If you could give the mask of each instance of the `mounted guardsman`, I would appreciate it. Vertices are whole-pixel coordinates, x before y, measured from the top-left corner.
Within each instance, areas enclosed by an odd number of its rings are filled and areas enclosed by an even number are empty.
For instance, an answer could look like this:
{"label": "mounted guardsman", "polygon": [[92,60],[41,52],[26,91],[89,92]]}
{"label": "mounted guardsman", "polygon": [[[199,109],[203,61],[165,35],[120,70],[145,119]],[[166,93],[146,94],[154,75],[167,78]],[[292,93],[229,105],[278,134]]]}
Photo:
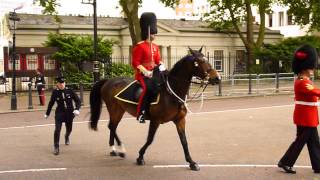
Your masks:
{"label": "mounted guardsman", "polygon": [[153,70],[155,66],[161,64],[160,68],[159,66],[160,71],[164,71],[165,67],[161,61],[159,47],[155,44],[153,42],[155,38],[155,34],[157,34],[157,20],[155,14],[150,12],[146,12],[141,15],[140,21],[141,33],[141,37],[143,41],[137,43],[133,49],[132,56],[132,65],[135,70],[135,79],[139,81],[142,87],[143,91],[139,99],[139,102],[137,108],[137,120],[141,123],[145,123],[145,115],[147,111],[149,103],[148,96],[152,90],[153,85],[151,84],[153,83],[151,79]]}
{"label": "mounted guardsman", "polygon": [[318,58],[317,54],[316,49],[309,45],[303,45],[296,50],[294,56],[292,66],[294,73],[298,76],[294,83],[295,101],[295,107],[294,111],[293,120],[297,127],[296,139],[295,140],[281,159],[277,165],[285,171],[285,172],[293,174],[297,172],[292,168],[296,161],[305,144],[307,144],[308,149],[312,166],[314,173],[320,173],[320,147],[319,138],[318,134],[317,127],[319,123],[318,112],[318,107],[319,105],[318,100],[320,96],[320,89],[314,87],[313,83],[310,79],[314,72],[315,64]]}

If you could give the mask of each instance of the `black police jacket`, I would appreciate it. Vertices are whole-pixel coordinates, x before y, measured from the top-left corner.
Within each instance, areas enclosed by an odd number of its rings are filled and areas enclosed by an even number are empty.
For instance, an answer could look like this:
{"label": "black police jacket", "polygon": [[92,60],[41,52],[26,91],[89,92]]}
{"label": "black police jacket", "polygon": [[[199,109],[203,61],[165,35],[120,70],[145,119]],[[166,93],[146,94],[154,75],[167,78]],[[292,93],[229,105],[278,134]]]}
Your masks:
{"label": "black police jacket", "polygon": [[[75,110],[79,110],[81,106],[81,102],[79,98],[75,92],[71,89],[66,87],[66,88],[62,90],[58,89],[53,90],[47,110],[46,115],[48,115],[49,117],[52,108],[55,102],[57,102],[57,107],[55,112],[56,114],[59,113],[70,112],[72,113],[74,109],[77,109]],[[73,102],[74,100],[75,104],[75,108],[74,107]]]}
{"label": "black police jacket", "polygon": [[39,75],[38,75],[34,78],[36,79],[35,82],[35,86],[38,90],[39,89],[45,88],[45,84],[46,84],[44,77],[45,76],[41,74]]}

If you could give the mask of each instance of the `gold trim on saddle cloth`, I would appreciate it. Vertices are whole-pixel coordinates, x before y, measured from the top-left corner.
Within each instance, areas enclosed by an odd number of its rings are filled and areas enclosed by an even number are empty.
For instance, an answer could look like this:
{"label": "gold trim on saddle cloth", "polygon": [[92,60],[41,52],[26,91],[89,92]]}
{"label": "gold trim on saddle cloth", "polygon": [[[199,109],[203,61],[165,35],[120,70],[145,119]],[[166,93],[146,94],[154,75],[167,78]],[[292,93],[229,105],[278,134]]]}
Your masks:
{"label": "gold trim on saddle cloth", "polygon": [[[125,99],[124,99],[118,96],[120,95],[120,94],[128,88],[134,83],[138,80],[135,80],[129,84],[114,96],[115,98],[121,101],[126,102],[128,103],[137,105],[139,103],[137,102],[132,101]],[[151,105],[154,105],[159,103],[160,98],[160,94],[158,94],[157,97],[156,101],[151,103]]]}

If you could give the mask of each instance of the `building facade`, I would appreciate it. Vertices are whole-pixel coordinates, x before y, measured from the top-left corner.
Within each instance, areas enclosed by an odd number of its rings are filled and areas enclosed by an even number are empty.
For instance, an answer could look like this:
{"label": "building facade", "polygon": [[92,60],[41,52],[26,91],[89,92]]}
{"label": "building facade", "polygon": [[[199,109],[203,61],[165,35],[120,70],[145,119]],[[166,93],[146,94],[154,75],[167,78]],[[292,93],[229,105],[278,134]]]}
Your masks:
{"label": "building facade", "polygon": [[[159,19],[157,24],[158,26],[158,34],[155,42],[160,46],[161,56],[167,67],[171,68],[177,61],[188,53],[188,47],[198,49],[203,45],[203,51],[213,66],[223,74],[227,75],[243,71],[240,67],[244,66],[244,62],[245,48],[241,40],[236,33],[230,32],[229,33],[216,31],[208,26],[205,22],[193,20],[183,20]],[[58,67],[49,59],[50,52],[41,49],[49,33],[72,34],[76,34],[80,35],[87,34],[93,34],[93,22],[92,17],[78,16],[60,16],[61,22],[56,22],[53,16],[46,15],[24,14],[18,14],[21,20],[17,22],[16,33],[16,46],[26,50],[21,55],[17,67],[24,68],[20,70],[30,71],[38,67]],[[105,17],[98,17],[98,35],[102,35],[106,38],[115,40],[119,42],[113,49],[113,62],[117,62],[130,63],[131,50],[131,38],[129,32],[127,21],[123,18]],[[265,43],[275,43],[284,37],[278,31],[274,31],[267,29],[265,36]],[[12,37],[12,31],[8,28],[12,22],[6,18],[3,21],[5,29],[4,30],[5,38],[9,41]],[[7,62],[4,69],[8,72],[11,66],[8,57],[4,57]],[[46,73],[48,69],[42,68]],[[241,30],[245,33],[245,28]]]}

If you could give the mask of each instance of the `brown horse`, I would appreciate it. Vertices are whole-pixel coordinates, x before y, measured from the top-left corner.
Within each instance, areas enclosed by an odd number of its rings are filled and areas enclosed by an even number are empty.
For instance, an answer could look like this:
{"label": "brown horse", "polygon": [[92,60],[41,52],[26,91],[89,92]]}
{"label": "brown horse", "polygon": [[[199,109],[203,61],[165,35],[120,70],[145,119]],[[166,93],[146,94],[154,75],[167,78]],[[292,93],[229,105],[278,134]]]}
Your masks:
{"label": "brown horse", "polygon": [[[169,72],[159,91],[160,97],[158,104],[150,106],[149,115],[145,118],[150,120],[148,136],[147,141],[140,150],[137,160],[137,165],[144,165],[145,163],[143,157],[148,146],[152,143],[155,134],[160,124],[166,123],[172,121],[175,123],[184,152],[186,161],[189,163],[189,167],[193,170],[200,170],[199,165],[193,161],[189,153],[187,141],[185,133],[185,125],[186,121],[185,117],[187,113],[184,99],[189,89],[192,77],[194,76],[202,80],[209,80],[209,82],[213,84],[220,78],[218,73],[214,70],[212,68],[208,61],[206,61],[204,56],[201,52],[202,47],[199,51],[190,49],[190,54],[179,60]],[[102,99],[105,103],[110,116],[110,120],[108,126],[110,130],[110,135],[109,144],[112,150],[109,154],[113,156],[118,155],[124,158],[125,154],[125,150],[116,132],[117,127],[122,118],[124,113],[127,112],[136,117],[136,105],[121,101],[114,97],[118,92],[132,82],[132,79],[128,78],[114,78],[112,79],[98,81],[93,87],[90,94],[90,110],[91,108],[90,126],[93,130],[97,130],[97,126],[101,111]],[[113,142],[115,138],[121,149],[118,153]]]}

